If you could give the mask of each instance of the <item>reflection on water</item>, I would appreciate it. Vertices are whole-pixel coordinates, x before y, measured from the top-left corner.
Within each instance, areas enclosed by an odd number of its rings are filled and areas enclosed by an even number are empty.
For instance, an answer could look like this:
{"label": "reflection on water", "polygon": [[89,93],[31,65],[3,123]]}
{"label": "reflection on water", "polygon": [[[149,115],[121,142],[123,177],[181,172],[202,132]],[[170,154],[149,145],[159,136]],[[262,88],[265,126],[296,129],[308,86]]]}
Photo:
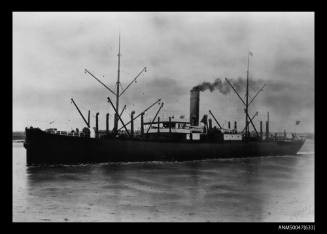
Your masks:
{"label": "reflection on water", "polygon": [[307,142],[303,148],[305,153],[297,156],[275,157],[264,157],[244,159],[224,159],[184,162],[123,163],[70,166],[36,167],[26,167],[25,150],[21,143],[13,143],[13,221],[98,221],[102,222],[121,221],[196,221],[225,222],[242,221],[247,222],[270,221],[277,222],[314,221],[314,163],[313,142]]}

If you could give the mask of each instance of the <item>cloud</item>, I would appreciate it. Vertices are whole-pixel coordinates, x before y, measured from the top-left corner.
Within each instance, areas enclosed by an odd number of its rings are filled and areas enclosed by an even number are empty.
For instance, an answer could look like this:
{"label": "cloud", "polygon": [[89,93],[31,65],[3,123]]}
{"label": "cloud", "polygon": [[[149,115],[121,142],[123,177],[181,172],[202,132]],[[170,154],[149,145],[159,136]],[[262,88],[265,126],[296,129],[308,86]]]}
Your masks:
{"label": "cloud", "polygon": [[262,96],[262,104],[266,106],[271,108],[277,114],[281,116],[289,116],[293,114],[295,115],[303,110],[307,110],[313,113],[314,111],[314,90],[313,86],[309,86],[305,84],[301,83],[292,83],[284,81],[278,82],[268,82],[265,92]]}

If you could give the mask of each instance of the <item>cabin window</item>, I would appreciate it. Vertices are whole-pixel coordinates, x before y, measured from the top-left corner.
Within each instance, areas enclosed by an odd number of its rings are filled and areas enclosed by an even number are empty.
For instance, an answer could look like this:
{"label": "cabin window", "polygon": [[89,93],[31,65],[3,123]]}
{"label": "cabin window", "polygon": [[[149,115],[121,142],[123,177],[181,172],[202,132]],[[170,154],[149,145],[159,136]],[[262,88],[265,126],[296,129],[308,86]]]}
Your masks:
{"label": "cabin window", "polygon": [[195,140],[200,140],[200,134],[198,133],[192,133],[192,139]]}
{"label": "cabin window", "polygon": [[242,140],[242,135],[240,134],[224,134],[223,138],[225,139],[223,140]]}

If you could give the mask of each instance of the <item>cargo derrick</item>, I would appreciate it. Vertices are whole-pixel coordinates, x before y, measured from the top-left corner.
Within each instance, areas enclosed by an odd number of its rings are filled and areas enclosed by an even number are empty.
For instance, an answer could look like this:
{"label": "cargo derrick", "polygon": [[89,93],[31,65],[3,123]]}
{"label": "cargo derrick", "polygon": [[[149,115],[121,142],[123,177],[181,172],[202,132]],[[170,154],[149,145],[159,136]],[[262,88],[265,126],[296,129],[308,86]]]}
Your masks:
{"label": "cargo derrick", "polygon": [[[252,121],[253,121],[253,120],[258,114],[258,112],[257,112],[252,116],[253,117],[249,119]],[[246,130],[245,126],[244,129],[243,128],[242,133]]]}
{"label": "cargo derrick", "polygon": [[129,136],[130,136],[129,132],[126,126],[120,116],[117,110],[113,104],[110,98],[108,96],[107,100],[108,98],[108,101],[111,105],[115,112],[115,114],[117,117],[121,122],[126,131],[126,132],[128,135]]}
{"label": "cargo derrick", "polygon": [[[265,85],[257,91],[253,98],[249,101],[249,61],[250,53],[248,57],[248,62],[246,90],[246,96],[244,101],[237,91],[229,80],[225,78],[226,81],[231,87],[245,106],[245,115],[246,119],[244,128],[239,134],[237,131],[237,122],[234,123],[234,129],[231,129],[230,125],[230,121],[228,121],[228,129],[222,127],[210,109],[209,112],[219,127],[212,128],[212,123],[211,119],[209,120],[210,124],[207,123],[207,115],[205,115],[201,122],[205,124],[202,128],[199,124],[200,92],[200,90],[196,88],[192,88],[190,95],[190,122],[172,121],[170,116],[168,121],[160,121],[160,117],[158,117],[157,123],[153,128],[153,125],[163,105],[162,102],[152,121],[145,124],[143,120],[144,113],[154,106],[157,103],[161,101],[160,99],[151,105],[135,117],[134,118],[135,111],[132,111],[131,120],[125,124],[121,117],[126,108],[125,104],[119,115],[119,98],[137,79],[146,70],[145,66],[130,83],[126,87],[121,93],[119,89],[121,87],[120,80],[120,35],[119,38],[118,64],[117,80],[116,85],[117,90],[115,92],[108,87],[98,78],[86,69],[85,72],[90,74],[95,79],[113,94],[116,96],[116,104],[115,106],[108,96],[108,101],[113,109],[115,117],[113,131],[109,135],[108,126],[108,114],[106,121],[106,128],[105,135],[100,136],[102,138],[110,135],[115,137],[122,136],[135,137],[145,139],[155,139],[160,140],[164,136],[166,140],[175,140],[190,141],[197,140],[200,142],[222,142],[232,140],[252,141],[262,139],[262,125],[259,134],[252,120],[258,115],[257,111],[251,118],[249,115],[249,106],[263,89]],[[141,134],[134,134],[134,120],[138,118],[141,115]],[[256,134],[256,137],[251,137],[249,133],[249,125],[251,124]],[[75,105],[88,127],[90,126],[90,120],[86,121],[75,103]],[[117,130],[118,124],[117,120],[121,122],[123,126]],[[149,125],[145,134],[144,133],[144,125]],[[131,133],[127,128],[127,124],[131,124]],[[266,124],[266,129],[270,128],[268,121]],[[269,132],[265,138],[269,139]],[[100,138],[98,134],[96,134],[96,138]],[[96,127],[98,133],[98,124]],[[120,131],[124,128],[124,132]]]}
{"label": "cargo derrick", "polygon": [[[132,83],[136,82],[139,76],[144,72],[146,72],[146,67],[145,67],[138,73],[136,77],[132,79],[132,80],[122,92],[120,94],[120,89],[121,85],[120,80],[120,60],[121,56],[120,45],[120,33],[119,36],[119,40],[118,59],[117,79],[116,84],[116,92],[115,92],[106,85],[99,79],[89,71],[85,68],[85,73],[87,73],[90,75],[101,84],[114,95],[115,95],[116,99],[115,106],[113,104],[112,106],[114,110],[114,126],[112,132],[113,135],[117,135],[120,129],[118,129],[118,122],[121,121],[122,123],[121,116],[126,108],[126,104],[119,115],[119,99],[121,95],[125,93],[127,89],[131,86]],[[109,103],[109,99],[111,104],[111,98],[110,100],[108,96],[108,101]],[[125,127],[124,123],[122,128],[126,128],[126,125]],[[129,130],[125,129],[128,134],[129,135],[128,131]]]}
{"label": "cargo derrick", "polygon": [[73,99],[72,97],[71,100],[71,101],[74,105],[78,111],[84,122],[89,129],[90,127],[90,110],[88,113],[88,121],[86,121],[85,117],[83,115],[77,105]]}
{"label": "cargo derrick", "polygon": [[[255,99],[265,86],[265,84],[264,83],[263,87],[258,90],[255,95],[250,101],[250,103],[248,99],[249,97],[249,59],[250,55],[252,56],[254,55],[250,52],[249,51],[248,57],[248,61],[246,85],[246,100],[244,101],[242,97],[239,94],[230,81],[226,78],[225,79],[227,83],[237,95],[245,107],[244,112],[245,110],[245,126],[243,131],[243,133],[245,129],[244,138],[245,141],[250,140],[256,140],[260,139],[260,136],[253,122],[254,117],[258,114],[256,112],[252,118],[249,115],[249,106]],[[254,138],[250,136],[249,131],[249,122],[250,122],[256,134],[256,137]]]}
{"label": "cargo derrick", "polygon": [[153,119],[151,122],[151,124],[150,124],[146,133],[148,133],[157,116],[162,108],[164,104],[163,101],[160,106]]}
{"label": "cargo derrick", "polygon": [[120,114],[119,115],[121,118],[122,116],[122,115],[126,108],[126,106],[125,104]]}
{"label": "cargo derrick", "polygon": [[[133,83],[137,81],[138,78],[142,73],[147,71],[145,66],[133,79],[120,93],[121,82],[120,84],[120,60],[121,56],[120,43],[120,34],[119,37],[118,60],[117,78],[116,87],[116,92],[111,89],[93,74],[85,68],[85,73],[87,73],[113,94],[115,95],[116,99],[115,106],[108,96],[108,101],[111,105],[114,111],[114,126],[110,135],[107,130],[106,132],[107,138],[109,135],[116,136],[123,136],[127,134],[130,137],[135,137],[134,130],[134,120],[141,116],[141,135],[138,135],[137,138],[145,138],[149,139],[150,134],[153,139],[153,135],[149,133],[153,123],[157,117],[160,111],[163,106],[163,103],[161,103],[160,107],[154,117],[152,122],[144,124],[143,117],[146,111],[147,111],[151,108],[157,103],[161,101],[161,99],[158,100],[143,111],[135,117],[134,116],[135,111],[131,117],[131,120],[125,124],[122,120],[121,116],[126,108],[126,104],[119,115],[119,99],[128,89]],[[157,137],[160,132],[159,126],[166,121],[160,121],[160,118],[158,116],[157,129]],[[196,112],[197,113],[195,125],[198,125],[198,120],[199,116],[198,115],[199,103],[198,101]],[[146,134],[144,134],[144,125],[149,124]],[[131,129],[131,133],[128,132],[127,125],[132,124]],[[122,122],[122,127],[118,128],[118,121]],[[171,124],[169,124],[170,128],[168,129],[171,134]],[[124,129],[126,133],[120,131]]]}
{"label": "cargo derrick", "polygon": [[[145,112],[146,112],[150,109],[155,105],[161,101],[161,99],[158,99],[157,101],[152,104],[148,107],[135,117],[130,120],[130,121],[126,123],[126,126],[130,124],[131,122],[135,120],[139,117],[145,114]],[[125,127],[121,127],[121,128],[117,130],[119,131],[123,128]],[[144,124],[141,124],[141,128],[143,125]]]}
{"label": "cargo derrick", "polygon": [[212,116],[219,127],[221,130],[222,128],[218,121],[211,111],[210,109],[209,111],[210,115]]}

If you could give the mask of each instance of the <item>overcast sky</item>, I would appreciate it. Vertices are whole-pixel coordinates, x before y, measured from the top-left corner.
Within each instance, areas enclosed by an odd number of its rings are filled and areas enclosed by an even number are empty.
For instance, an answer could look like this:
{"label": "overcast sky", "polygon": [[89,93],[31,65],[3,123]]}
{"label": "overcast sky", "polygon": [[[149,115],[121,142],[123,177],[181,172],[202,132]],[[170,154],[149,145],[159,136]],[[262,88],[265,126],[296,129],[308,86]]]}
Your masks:
{"label": "overcast sky", "polygon": [[[117,77],[118,36],[121,32],[121,80],[123,89],[146,65],[148,71],[140,76],[138,82],[133,84],[121,99],[121,107],[126,103],[127,109],[123,116],[124,120],[130,119],[130,111],[135,110],[137,114],[160,97],[165,102],[160,117],[185,115],[187,121],[189,117],[189,90],[204,81],[212,82],[217,78],[228,78],[235,80],[246,77],[248,50],[254,54],[250,59],[250,80],[268,84],[250,108],[250,113],[260,112],[255,122],[266,119],[266,112],[270,111],[271,131],[314,131],[314,13],[223,13],[219,12],[157,13],[128,12],[124,13],[48,13],[13,13],[13,131],[23,130],[27,126],[38,126],[42,128],[55,127],[62,129],[83,128],[83,122],[70,100],[72,96],[85,115],[91,110],[91,123],[94,127],[95,112],[100,112],[100,128],[105,129],[105,115],[108,111],[113,116],[113,111],[105,98],[114,96],[83,71],[85,67],[114,90]],[[242,103],[234,93],[223,94],[217,90],[201,92],[200,103],[200,117],[211,109],[221,123],[227,125],[227,121],[238,121],[241,129],[245,123]],[[147,114],[146,118],[151,118],[157,110],[157,105]],[[295,126],[296,119],[301,121],[300,126]],[[254,95],[256,90],[251,90],[250,95]],[[113,126],[113,117],[109,126]],[[56,121],[50,126],[50,121]]]}

